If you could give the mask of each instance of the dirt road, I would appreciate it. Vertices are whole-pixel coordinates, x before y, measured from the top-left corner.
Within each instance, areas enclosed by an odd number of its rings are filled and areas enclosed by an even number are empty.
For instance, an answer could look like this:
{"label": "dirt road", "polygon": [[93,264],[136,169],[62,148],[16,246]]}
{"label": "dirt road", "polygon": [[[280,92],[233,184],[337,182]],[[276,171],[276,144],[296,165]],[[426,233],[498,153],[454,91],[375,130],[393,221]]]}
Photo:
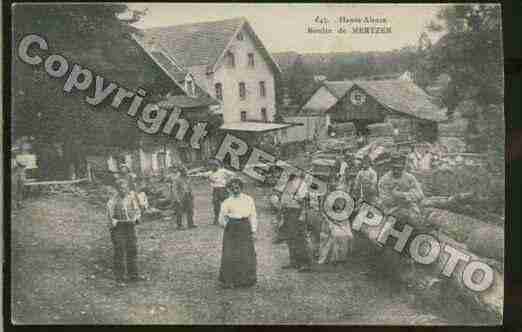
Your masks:
{"label": "dirt road", "polygon": [[151,221],[138,226],[139,255],[138,260],[140,271],[148,280],[123,287],[114,284],[112,276],[112,250],[103,210],[84,202],[72,195],[60,195],[27,202],[25,208],[13,216],[11,224],[12,246],[12,319],[16,323],[89,324],[240,324],[272,323],[285,324],[326,324],[330,323],[353,324],[471,324],[461,316],[451,318],[444,311],[419,305],[414,295],[396,281],[382,276],[378,267],[385,262],[369,250],[358,248],[346,264],[338,266],[316,267],[311,274],[280,269],[287,261],[287,250],[284,244],[271,244],[269,211],[259,192],[250,192],[256,197],[260,224],[256,248],[258,259],[258,283],[254,288],[235,290],[219,288],[216,280],[221,251],[222,228],[210,225],[209,187],[198,184],[196,194],[196,229],[176,231],[171,221]]}

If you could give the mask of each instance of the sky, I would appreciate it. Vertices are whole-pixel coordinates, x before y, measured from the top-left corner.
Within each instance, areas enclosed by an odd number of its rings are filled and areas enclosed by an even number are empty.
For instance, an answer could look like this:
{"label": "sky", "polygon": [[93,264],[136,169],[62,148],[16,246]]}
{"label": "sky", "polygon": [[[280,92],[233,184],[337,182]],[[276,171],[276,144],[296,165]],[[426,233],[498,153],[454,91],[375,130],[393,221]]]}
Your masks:
{"label": "sky", "polygon": [[[294,4],[212,3],[133,3],[128,5],[132,9],[141,9],[148,8],[148,14],[135,26],[145,28],[227,19],[237,17],[245,17],[270,52],[293,51],[301,53],[345,52],[358,51],[388,51],[410,45],[416,45],[420,35],[430,21],[434,19],[438,9],[444,5],[432,4],[335,4],[331,3],[314,4],[292,3]],[[338,21],[341,16],[354,19],[363,19],[367,17],[385,19],[387,23],[364,25],[362,26],[383,26],[391,28],[391,33],[371,34],[359,34],[351,33],[353,24],[344,24],[348,32],[344,34],[337,33],[323,34],[307,32],[308,27],[321,28],[324,24],[314,22],[318,18],[326,18],[329,22],[327,26],[336,30],[339,26]],[[441,35],[429,34],[432,41],[436,41]]]}

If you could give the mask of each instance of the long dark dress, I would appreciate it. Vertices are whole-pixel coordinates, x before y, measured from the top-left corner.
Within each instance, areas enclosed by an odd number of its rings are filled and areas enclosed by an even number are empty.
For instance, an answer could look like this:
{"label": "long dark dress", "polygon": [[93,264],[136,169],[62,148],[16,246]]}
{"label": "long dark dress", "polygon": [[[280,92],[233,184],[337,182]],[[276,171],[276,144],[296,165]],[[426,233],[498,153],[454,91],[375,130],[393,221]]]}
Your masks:
{"label": "long dark dress", "polygon": [[253,236],[252,238],[251,225],[247,218],[238,219],[230,218],[226,226],[224,232],[221,264],[219,276],[219,281],[223,283],[225,287],[246,287],[254,285],[257,281],[257,273],[256,269],[257,263]]}

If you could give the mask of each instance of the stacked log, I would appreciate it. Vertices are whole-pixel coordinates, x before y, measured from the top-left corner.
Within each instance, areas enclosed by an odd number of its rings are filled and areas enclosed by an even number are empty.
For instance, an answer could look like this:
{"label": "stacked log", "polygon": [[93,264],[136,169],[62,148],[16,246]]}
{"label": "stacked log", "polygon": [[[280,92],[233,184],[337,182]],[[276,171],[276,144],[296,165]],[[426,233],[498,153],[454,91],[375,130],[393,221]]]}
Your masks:
{"label": "stacked log", "polygon": [[356,132],[357,132],[355,125],[351,122],[346,122],[342,123],[337,123],[332,125],[333,130],[336,134],[337,137],[352,137],[356,136]]}
{"label": "stacked log", "polygon": [[[445,222],[440,213],[431,215],[428,219],[428,223],[439,227],[445,230],[458,221],[457,234],[462,234],[466,231],[470,232],[465,243],[454,240],[451,236],[447,236],[439,231],[432,231],[431,235],[437,239],[441,248],[440,253],[434,263],[426,265],[415,263],[408,255],[408,244],[401,254],[393,249],[394,241],[389,239],[384,246],[377,240],[382,231],[384,220],[375,227],[364,223],[358,230],[354,228],[354,234],[367,239],[375,245],[382,248],[383,254],[383,259],[387,262],[387,266],[403,281],[427,291],[437,287],[439,292],[443,291],[443,286],[451,286],[467,299],[483,310],[495,316],[495,320],[501,321],[503,313],[503,300],[504,296],[503,273],[502,263],[494,259],[482,257],[477,252],[473,252],[469,247],[482,252],[494,253],[495,258],[502,255],[497,242],[501,242],[497,237],[504,238],[501,230],[464,216],[453,217],[451,222]],[[450,277],[445,277],[442,273],[450,256],[444,252],[447,245],[470,257],[468,262],[477,261],[485,263],[493,269],[493,283],[488,289],[481,291],[475,291],[467,288],[463,281],[463,272],[467,265],[461,262],[457,264]],[[363,206],[354,220],[353,225],[357,224],[357,219],[362,215],[367,215],[370,210],[370,206]],[[477,245],[478,239],[488,243],[491,247],[486,250]],[[474,228],[461,226],[470,223],[482,231],[475,233]],[[421,233],[414,225],[409,225],[415,228],[410,239]],[[496,235],[491,235],[487,232],[495,232]],[[491,241],[484,241],[485,239],[492,239]]]}
{"label": "stacked log", "polygon": [[443,123],[439,123],[438,125],[439,143],[447,147],[449,153],[457,153],[466,151],[467,145],[466,147],[465,136],[468,124],[468,120],[460,118],[454,120],[450,122]]}
{"label": "stacked log", "polygon": [[413,139],[414,137],[413,132],[414,134],[414,129],[411,120],[406,118],[390,118],[386,121],[391,124],[394,129],[397,130],[397,135],[395,136],[395,140],[400,142],[405,141],[409,141]]}
{"label": "stacked log", "polygon": [[454,213],[446,210],[435,208],[427,208],[424,213],[425,217],[425,223],[437,227],[452,237],[464,243],[473,252],[483,257],[502,261],[504,256],[504,230],[502,227],[463,215]]}
{"label": "stacked log", "polygon": [[354,136],[350,137],[332,138],[319,141],[318,144],[319,150],[323,151],[342,152],[349,150],[350,151],[356,149],[357,145],[356,138]]}
{"label": "stacked log", "polygon": [[462,166],[452,168],[446,167],[438,169],[424,170],[410,170],[410,173],[415,176],[420,183],[424,192],[425,196],[449,196],[461,193],[468,192],[476,193],[479,196],[485,196],[492,190],[490,182],[490,176],[486,175],[486,170],[482,168],[474,166]]}
{"label": "stacked log", "polygon": [[394,140],[393,135],[394,131],[393,126],[389,123],[376,123],[367,126],[369,132],[368,139],[368,143],[372,143],[375,141],[380,140],[384,142],[393,144]]}

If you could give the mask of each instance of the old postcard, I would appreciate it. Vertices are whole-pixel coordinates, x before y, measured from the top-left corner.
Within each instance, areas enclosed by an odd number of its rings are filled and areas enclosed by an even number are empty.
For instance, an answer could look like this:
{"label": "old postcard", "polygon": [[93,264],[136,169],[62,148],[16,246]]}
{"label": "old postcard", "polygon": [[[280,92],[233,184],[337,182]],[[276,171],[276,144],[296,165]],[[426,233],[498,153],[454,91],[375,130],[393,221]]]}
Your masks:
{"label": "old postcard", "polygon": [[315,4],[139,3],[21,4],[12,5],[11,159],[10,286],[10,318],[13,324],[196,324],[495,325],[503,323],[504,285],[504,96],[500,4]]}

